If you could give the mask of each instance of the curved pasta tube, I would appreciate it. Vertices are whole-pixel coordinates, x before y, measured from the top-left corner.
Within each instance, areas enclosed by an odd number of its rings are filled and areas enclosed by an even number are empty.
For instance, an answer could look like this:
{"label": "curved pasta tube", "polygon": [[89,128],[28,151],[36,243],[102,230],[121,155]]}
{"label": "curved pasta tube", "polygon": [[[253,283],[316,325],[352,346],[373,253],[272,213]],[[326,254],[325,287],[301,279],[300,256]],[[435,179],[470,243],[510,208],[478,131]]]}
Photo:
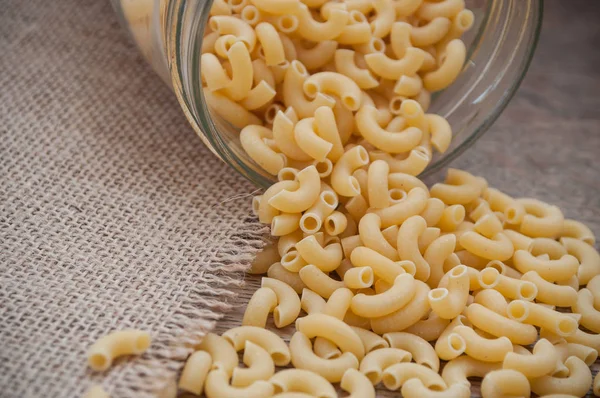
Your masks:
{"label": "curved pasta tube", "polygon": [[[288,348],[284,341],[279,336],[273,332],[262,328],[251,326],[241,326],[228,330],[221,336],[230,343],[236,351],[240,351],[245,346],[246,341],[250,341],[266,350],[271,356],[276,366],[284,366],[290,363],[290,353]],[[237,354],[236,356],[236,366],[237,364]]]}
{"label": "curved pasta tube", "polygon": [[417,73],[417,72],[421,67],[425,58],[424,52],[422,50],[412,47],[406,49],[403,57],[399,59],[393,59],[382,53],[373,53],[365,55],[365,61],[370,69],[379,76],[388,79],[397,80],[403,75],[407,75],[411,76]]}
{"label": "curved pasta tube", "polygon": [[178,385],[178,388],[196,395],[201,395],[203,391],[206,377],[212,366],[212,358],[206,351],[196,351],[190,355],[186,362],[181,374]]}
{"label": "curved pasta tube", "polygon": [[577,329],[573,335],[563,337],[568,341],[566,342],[581,344],[592,348],[600,352],[600,334],[592,333],[587,333],[579,329]]}
{"label": "curved pasta tube", "polygon": [[368,213],[361,218],[358,225],[360,240],[363,245],[379,253],[393,261],[398,261],[399,259],[398,252],[384,237],[381,231],[381,220],[377,214],[373,213]]}
{"label": "curved pasta tube", "polygon": [[331,174],[331,184],[334,190],[340,195],[348,197],[353,197],[358,195],[361,193],[358,181],[352,174],[355,170],[368,164],[369,162],[369,156],[365,148],[359,145],[358,145],[343,154],[335,165]]}
{"label": "curved pasta tube", "polygon": [[434,148],[441,153],[444,153],[448,148],[452,139],[452,133],[451,126],[444,117],[438,115],[432,114],[426,114],[425,116],[429,125],[429,130],[431,137],[431,143]]}
{"label": "curved pasta tube", "polygon": [[516,269],[522,273],[526,273],[530,271],[535,271],[544,279],[550,282],[566,280],[577,274],[579,267],[579,263],[576,257],[568,254],[556,260],[548,260],[535,257],[527,251],[523,250],[517,250],[514,254],[513,259],[513,263]]}
{"label": "curved pasta tube", "polygon": [[591,347],[586,346],[581,344],[573,343],[567,343],[567,350],[566,357],[575,356],[584,361],[588,366],[592,366],[598,358],[598,351]]}
{"label": "curved pasta tube", "polygon": [[465,8],[465,4],[464,0],[443,0],[436,3],[425,2],[420,6],[416,13],[417,17],[427,20],[431,20],[437,17],[443,17],[450,18],[454,16],[458,13]]}
{"label": "curved pasta tube", "polygon": [[334,40],[343,45],[354,45],[355,50],[359,51],[357,47],[367,45],[372,38],[371,28],[364,14],[357,10],[352,10],[349,14],[349,23],[345,26],[340,34]]}
{"label": "curved pasta tube", "polygon": [[582,240],[568,237],[564,237],[559,240],[570,255],[574,256],[580,263],[577,274],[580,285],[586,284],[593,278],[600,273],[600,255],[596,249]]}
{"label": "curved pasta tube", "polygon": [[337,211],[335,211],[325,219],[325,232],[331,236],[337,236],[343,233],[346,229],[348,225],[348,219],[344,213]]}
{"label": "curved pasta tube", "polygon": [[130,329],[131,330],[125,330],[113,332],[98,339],[89,349],[87,353],[88,362],[88,366],[95,371],[103,371],[109,368],[115,358],[126,355],[139,355],[145,352],[151,344],[151,338],[148,332]]}
{"label": "curved pasta tube", "polygon": [[299,186],[297,190],[291,191],[284,189],[276,194],[268,200],[268,204],[281,211],[292,213],[298,213],[308,209],[315,203],[319,196],[321,183],[319,173],[314,166],[309,166],[298,173],[297,177]]}
{"label": "curved pasta tube", "polygon": [[393,156],[385,152],[379,152],[373,151],[369,154],[374,161],[379,159],[384,160],[389,164],[391,173],[403,173],[415,176],[421,173],[427,166],[431,160],[430,151],[420,145],[409,151],[408,157],[407,155],[402,156],[400,155]]}
{"label": "curved pasta tube", "polygon": [[248,155],[264,169],[271,174],[275,175],[286,165],[287,161],[285,155],[278,153],[269,147],[265,141],[265,139],[270,138],[272,134],[271,130],[265,127],[257,125],[251,125],[244,127],[240,133],[240,143]]}
{"label": "curved pasta tube", "polygon": [[472,325],[464,315],[459,315],[449,323],[439,336],[435,344],[435,351],[441,360],[451,360],[459,356],[465,352],[466,347],[466,343],[465,339],[453,330],[458,326]]}
{"label": "curved pasta tube", "polygon": [[260,380],[246,387],[234,387],[229,384],[229,375],[221,369],[211,370],[206,379],[205,386],[205,393],[208,398],[235,397],[261,398],[267,396],[273,396],[274,388],[272,384],[264,380]]}
{"label": "curved pasta tube", "polygon": [[562,378],[549,376],[547,375],[530,380],[531,386],[531,390],[540,396],[548,394],[569,394],[580,397],[586,395],[589,389],[592,385],[592,374],[590,368],[579,358],[571,356],[564,363],[569,371],[569,376]]}
{"label": "curved pasta tube", "polygon": [[258,215],[260,223],[271,223],[274,217],[280,214],[280,211],[273,207],[268,203],[270,199],[278,193],[284,190],[296,190],[299,186],[298,182],[294,181],[282,181],[275,184],[268,188],[262,196],[258,208]]}
{"label": "curved pasta tube", "polygon": [[382,38],[386,36],[391,32],[392,26],[395,21],[396,14],[394,2],[391,0],[374,0],[373,4],[375,11],[375,18],[370,23],[373,36],[378,38]]}
{"label": "curved pasta tube", "polygon": [[414,282],[414,278],[408,273],[397,276],[391,288],[380,294],[372,295],[358,294],[352,298],[351,307],[352,312],[359,316],[368,317],[381,317],[393,313],[406,305],[414,296],[416,289]]}
{"label": "curved pasta tube", "polygon": [[253,89],[251,89],[246,97],[240,101],[241,105],[248,110],[255,110],[268,104],[275,97],[276,93],[275,89],[266,82],[261,80]]}
{"label": "curved pasta tube", "polygon": [[552,332],[562,337],[572,336],[578,329],[578,324],[577,320],[567,314],[561,313],[545,307],[541,305],[522,300],[514,300],[508,304],[507,310],[507,314],[510,319],[540,327]]}
{"label": "curved pasta tube", "polygon": [[414,264],[407,262],[395,262],[375,251],[369,248],[363,246],[359,246],[352,250],[350,257],[352,263],[354,267],[370,267],[378,278],[382,279],[388,283],[393,284],[398,276],[407,273],[406,269],[403,267],[409,267]]}
{"label": "curved pasta tube", "polygon": [[419,321],[405,330],[406,333],[413,334],[427,341],[432,341],[436,340],[441,336],[443,332],[450,322],[447,320],[441,318],[431,311],[427,319],[423,319]]}
{"label": "curved pasta tube", "polygon": [[334,388],[326,379],[314,372],[302,369],[285,369],[275,374],[270,380],[275,389],[275,393],[282,392],[303,392],[315,397],[326,398],[336,398],[337,394]]}
{"label": "curved pasta tube", "polygon": [[458,326],[453,329],[453,333],[456,333],[462,337],[466,343],[465,353],[474,358],[486,362],[498,362],[503,360],[506,354],[513,351],[513,347],[511,341],[506,337],[501,337],[494,339],[487,339],[477,334],[472,328],[465,326]]}
{"label": "curved pasta tube", "polygon": [[447,87],[454,82],[462,70],[466,57],[466,48],[464,43],[459,39],[454,39],[449,42],[445,48],[443,60],[439,68],[433,71],[426,73],[423,78],[423,82],[425,89],[432,92],[441,90]]}
{"label": "curved pasta tube", "polygon": [[428,285],[433,288],[438,287],[441,280],[444,275],[444,271],[443,266],[446,259],[454,252],[456,245],[456,237],[451,234],[450,234],[435,238],[428,246],[423,255],[424,261],[428,263],[430,268],[430,274],[427,280]]}
{"label": "curved pasta tube", "polygon": [[528,378],[534,378],[543,376],[551,373],[556,368],[556,363],[559,359],[558,353],[554,345],[545,339],[540,339],[535,345],[533,349],[533,355],[529,354],[524,355],[513,352],[509,352],[505,357],[503,361],[503,369],[511,369],[520,372]]}
{"label": "curved pasta tube", "polygon": [[292,363],[295,368],[309,370],[318,374],[330,382],[339,382],[342,378],[345,372],[349,369],[358,369],[359,363],[356,357],[351,352],[346,352],[337,358],[331,359],[322,358],[315,354],[311,343],[308,337],[300,332],[295,332],[290,341],[290,348]]}
{"label": "curved pasta tube", "polygon": [[430,193],[432,197],[438,198],[448,205],[459,204],[466,205],[476,200],[481,194],[484,188],[484,186],[478,178],[467,172],[452,168],[448,170],[446,179],[444,183],[440,183],[434,184],[431,188]]}
{"label": "curved pasta tube", "polygon": [[286,70],[282,88],[283,101],[287,106],[291,106],[296,112],[299,118],[312,117],[317,109],[322,106],[326,106],[331,108],[335,106],[336,101],[329,96],[318,93],[314,99],[310,100],[305,97],[303,90],[303,85],[309,75],[305,67],[300,61],[294,60]]}
{"label": "curved pasta tube", "polygon": [[434,312],[440,317],[446,319],[453,319],[461,313],[466,305],[469,292],[470,281],[466,265],[460,265],[455,267],[448,273],[449,279],[447,287],[437,288],[430,291],[428,295],[428,299],[433,312]]}
{"label": "curved pasta tube", "polygon": [[361,104],[362,98],[362,93],[358,85],[349,77],[337,72],[318,72],[307,78],[303,85],[303,89],[306,95],[313,98],[319,93],[335,95],[341,99],[343,105],[348,109],[352,111],[358,110]]}
{"label": "curved pasta tube", "polygon": [[330,272],[336,269],[340,265],[343,255],[341,245],[338,243],[332,243],[323,248],[317,241],[313,234],[305,238],[296,244],[296,249],[305,261],[316,266],[323,272]]}
{"label": "curved pasta tube", "polygon": [[351,301],[354,295],[352,291],[346,288],[341,288],[333,292],[322,311],[323,314],[327,315],[343,320],[347,312],[350,307]]}
{"label": "curved pasta tube", "polygon": [[581,314],[580,325],[596,333],[600,333],[600,312],[594,308],[594,298],[591,291],[587,289],[581,289],[577,294],[577,299],[572,308],[573,313]]}
{"label": "curved pasta tube", "polygon": [[298,121],[294,110],[291,106],[285,113],[280,111],[277,112],[273,122],[272,134],[278,147],[288,158],[306,162],[312,158],[302,150],[295,141],[294,127]]}
{"label": "curved pasta tube", "polygon": [[253,52],[256,42],[256,33],[252,27],[241,19],[231,16],[217,15],[219,16],[212,16],[209,20],[209,25],[212,31],[218,32],[221,36],[226,35],[234,35],[239,41],[243,43],[249,52]]}
{"label": "curved pasta tube", "polygon": [[389,366],[384,370],[382,378],[383,383],[388,390],[396,390],[402,386],[406,380],[415,378],[420,379],[427,388],[438,390],[443,390],[448,387],[440,375],[436,372],[427,367],[413,363],[400,363]]}
{"label": "curved pasta tube", "polygon": [[389,174],[388,179],[390,188],[397,188],[409,192],[414,188],[418,187],[426,191],[428,190],[427,186],[419,179],[417,177],[404,173],[397,172]]}
{"label": "curved pasta tube", "polygon": [[203,88],[203,96],[209,108],[226,121],[235,127],[241,129],[249,125],[261,125],[263,121],[246,109],[241,105],[232,100],[225,95],[217,92],[212,92],[207,88]]}
{"label": "curved pasta tube", "polygon": [[379,81],[375,78],[369,70],[358,67],[355,62],[355,52],[347,49],[337,49],[335,52],[335,64],[337,72],[347,76],[355,82],[360,89],[368,89],[376,87],[379,85]]}
{"label": "curved pasta tube", "polygon": [[561,210],[556,206],[551,205],[536,199],[526,198],[515,199],[517,202],[525,207],[526,212],[520,225],[520,232],[531,237],[541,237],[556,238],[562,232],[564,220],[564,216]]}
{"label": "curved pasta tube", "polygon": [[343,322],[343,321],[331,316],[317,313],[309,315],[303,318],[299,318],[296,322],[296,330],[305,334],[308,338],[319,337],[323,337],[333,342],[344,352],[350,352],[360,361],[365,355],[364,347],[360,339],[350,326]]}
{"label": "curved pasta tube", "polygon": [[422,79],[418,75],[412,76],[408,76],[404,75],[399,78],[394,86],[394,93],[401,97],[410,97],[418,95],[422,88]]}
{"label": "curved pasta tube", "polygon": [[523,373],[510,369],[504,369],[493,371],[484,376],[481,386],[481,393],[483,397],[491,397],[516,396],[529,397],[531,392],[530,384],[527,378]]}
{"label": "curved pasta tube", "polygon": [[277,297],[274,291],[267,287],[262,287],[255,291],[248,303],[243,317],[242,324],[244,326],[250,326],[265,327],[269,313],[277,306]]}
{"label": "curved pasta tube", "polygon": [[271,0],[251,0],[252,4],[262,11],[277,15],[288,14],[292,14],[296,12],[300,9],[301,3],[299,0],[282,0],[274,2]]}
{"label": "curved pasta tube", "polygon": [[511,258],[514,252],[514,248],[509,238],[503,233],[498,233],[491,239],[488,238],[474,231],[466,231],[460,236],[459,241],[462,247],[471,253],[486,259],[493,260],[505,261]]}
{"label": "curved pasta tube", "polygon": [[[428,197],[427,191],[419,187],[415,187],[409,191],[407,197],[400,202],[384,209],[375,210],[374,213],[380,217],[382,227],[385,228],[395,225],[399,225],[414,217],[422,212],[426,206]],[[415,238],[415,240],[423,231],[419,230],[419,232]],[[413,251],[412,247],[408,249],[406,254],[408,255],[408,251]],[[424,218],[425,227],[421,229],[424,230],[427,226]],[[401,259],[403,254],[399,252]],[[406,227],[405,231],[409,231]]]}
{"label": "curved pasta tube", "polygon": [[201,62],[202,68],[201,70],[202,80],[206,82],[207,88],[211,91],[215,91],[227,87],[231,82],[231,81],[217,57],[211,53],[204,53],[201,57]]}
{"label": "curved pasta tube", "polygon": [[324,298],[329,298],[337,289],[345,287],[344,283],[333,279],[313,264],[303,266],[299,271],[300,277],[306,286]]}
{"label": "curved pasta tube", "polygon": [[274,322],[277,328],[281,328],[290,324],[297,318],[300,312],[301,308],[300,300],[296,292],[292,287],[285,283],[276,279],[263,277],[261,281],[261,287],[271,289],[275,294],[277,298],[277,305],[273,311]]}
{"label": "curved pasta tube", "polygon": [[314,125],[316,133],[323,139],[332,144],[331,149],[326,157],[333,162],[337,162],[344,153],[344,149],[338,129],[334,110],[328,107],[323,106],[316,109],[314,115],[315,125]]}
{"label": "curved pasta tube", "polygon": [[512,299],[517,299],[531,301],[536,298],[538,291],[537,286],[531,282],[512,278],[499,274],[495,268],[486,268],[479,273],[478,280],[480,287],[487,289],[494,289],[500,292],[505,297]]}
{"label": "curved pasta tube", "polygon": [[506,222],[510,224],[519,224],[522,220],[526,213],[524,206],[508,195],[496,189],[487,187],[483,192],[482,196],[488,203],[492,211],[500,211],[504,213]]}
{"label": "curved pasta tube", "polygon": [[284,63],[286,60],[283,44],[277,31],[269,22],[262,22],[255,26],[255,31],[259,42],[260,42],[262,50],[264,54],[265,61],[268,66],[278,65]]}
{"label": "curved pasta tube", "polygon": [[380,334],[396,331],[401,331],[416,323],[426,315],[430,309],[429,303],[426,299],[429,289],[427,285],[419,280],[415,280],[416,290],[413,300],[403,307],[395,312],[385,316],[371,319],[371,327],[374,332]]}
{"label": "curved pasta tube", "polygon": [[439,371],[440,364],[439,359],[432,346],[425,339],[407,332],[391,332],[383,335],[383,338],[389,343],[390,347],[407,351],[410,353],[414,361],[418,364],[429,368],[436,372]]}
{"label": "curved pasta tube", "polygon": [[269,353],[265,349],[247,340],[244,347],[243,362],[248,367],[244,368],[235,367],[232,374],[231,385],[235,387],[248,387],[260,380],[267,380],[275,373],[275,365]]}
{"label": "curved pasta tube", "polygon": [[534,326],[525,324],[508,318],[478,303],[473,303],[466,308],[466,315],[469,321],[476,327],[496,337],[507,337],[514,344],[519,344],[526,345],[534,343],[538,337],[536,328]]}
{"label": "curved pasta tube", "polygon": [[413,45],[419,47],[425,47],[433,45],[437,43],[444,38],[449,31],[451,26],[451,22],[448,18],[442,17],[436,17],[423,26],[417,27],[413,27],[410,31],[410,39]]}
{"label": "curved pasta tube", "polygon": [[271,236],[283,236],[292,233],[298,229],[301,218],[301,214],[297,213],[293,214],[283,213],[274,217],[271,223]]}
{"label": "curved pasta tube", "polygon": [[238,356],[236,350],[232,346],[227,339],[212,333],[207,333],[200,343],[194,349],[205,351],[211,356],[212,360],[211,370],[220,370],[224,372],[229,376],[231,376],[233,370],[238,364]]}
{"label": "curved pasta tube", "polygon": [[482,378],[488,373],[502,368],[502,362],[483,362],[467,356],[462,356],[451,360],[447,363],[442,372],[442,377],[446,383],[450,386],[457,384],[462,384],[470,387],[471,384],[468,379],[470,377],[480,377]]}
{"label": "curved pasta tube", "polygon": [[[415,278],[422,281],[426,281],[430,275],[430,267],[423,257],[419,250],[418,241],[419,236],[426,230],[427,226],[425,220],[418,215],[414,215],[405,220],[400,227],[397,239],[397,247],[399,255],[402,260],[407,260],[411,261],[415,264],[416,268]],[[418,187],[409,192],[408,202],[413,191],[418,190]],[[426,201],[422,201],[419,213],[423,208]]]}
{"label": "curved pasta tube", "polygon": [[298,15],[297,13],[299,24],[296,33],[303,38],[312,41],[317,42],[325,40],[331,40],[340,35],[346,26],[349,18],[349,15],[347,11],[339,8],[333,8],[329,13],[327,20],[324,22],[319,22],[314,19],[307,6],[301,6]]}
{"label": "curved pasta tube", "polygon": [[594,234],[588,226],[581,222],[575,220],[569,219],[565,219],[563,224],[563,228],[560,235],[562,237],[569,237],[579,239],[592,246],[594,246],[596,241]]}
{"label": "curved pasta tube", "polygon": [[375,398],[375,389],[368,379],[360,372],[355,369],[348,369],[344,374],[341,381],[340,387],[351,394],[347,398]]}
{"label": "curved pasta tube", "polygon": [[470,392],[470,388],[462,384],[455,384],[442,391],[432,390],[426,387],[422,381],[418,378],[414,378],[406,381],[403,385],[401,391],[403,397],[408,398],[419,398],[423,397],[434,398],[468,398],[471,396]]}
{"label": "curved pasta tube", "polygon": [[563,286],[554,284],[544,279],[535,271],[527,271],[521,278],[521,280],[528,281],[536,285],[538,292],[535,298],[537,302],[564,307],[570,307],[576,303],[577,299],[577,291],[573,288],[569,286]]}
{"label": "curved pasta tube", "polygon": [[327,157],[333,147],[333,144],[319,136],[316,131],[316,126],[315,119],[311,117],[300,120],[294,127],[294,136],[296,144],[306,153],[312,158],[318,161],[324,161]]}
{"label": "curved pasta tube", "polygon": [[300,43],[296,44],[297,57],[300,62],[302,62],[308,70],[315,70],[323,67],[333,59],[339,44],[336,40],[325,40],[324,41],[320,41],[310,48],[306,48]]}
{"label": "curved pasta tube", "polygon": [[399,59],[403,58],[406,53],[407,48],[412,47],[410,36],[413,27],[409,24],[405,22],[396,22],[391,26],[390,37],[390,42],[392,51],[395,56]]}
{"label": "curved pasta tube", "polygon": [[320,313],[326,305],[326,301],[318,294],[307,288],[302,290],[301,301],[301,307],[307,314]]}
{"label": "curved pasta tube", "polygon": [[356,126],[363,137],[372,145],[380,149],[390,153],[403,153],[413,149],[420,143],[422,136],[422,131],[414,127],[409,127],[400,132],[391,132],[384,129],[378,124],[378,110],[374,107],[368,106],[364,106],[356,113]]}
{"label": "curved pasta tube", "polygon": [[316,337],[314,343],[313,349],[315,354],[319,357],[327,360],[331,359],[335,359],[341,357],[342,353],[334,343],[326,339],[321,337]]}
{"label": "curved pasta tube", "polygon": [[360,372],[366,376],[374,386],[382,380],[383,370],[394,364],[410,362],[412,360],[412,356],[409,352],[402,349],[394,348],[382,348],[371,352],[366,355],[360,364]]}

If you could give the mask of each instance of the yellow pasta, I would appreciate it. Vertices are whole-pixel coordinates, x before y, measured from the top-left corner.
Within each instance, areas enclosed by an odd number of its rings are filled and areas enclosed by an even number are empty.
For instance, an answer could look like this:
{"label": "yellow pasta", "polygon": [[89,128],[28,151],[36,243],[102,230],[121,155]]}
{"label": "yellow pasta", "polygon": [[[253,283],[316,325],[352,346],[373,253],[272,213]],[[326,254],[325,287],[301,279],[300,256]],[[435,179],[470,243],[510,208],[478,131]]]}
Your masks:
{"label": "yellow pasta", "polygon": [[242,325],[247,326],[252,326],[265,327],[269,313],[277,306],[277,297],[274,291],[267,287],[263,287],[255,291],[247,305],[242,322]]}
{"label": "yellow pasta", "polygon": [[520,396],[525,397],[530,396],[531,390],[530,384],[527,378],[520,372],[510,369],[504,369],[493,371],[484,376],[481,386],[481,391],[482,397]]}
{"label": "yellow pasta", "polygon": [[563,394],[571,394],[579,397],[584,396],[592,385],[592,375],[590,370],[586,364],[580,359],[572,356],[565,361],[565,365],[568,369],[569,373],[568,377],[554,377],[546,375],[531,380],[531,390],[539,395],[562,393]]}
{"label": "yellow pasta", "polygon": [[375,389],[367,378],[360,372],[354,369],[348,369],[344,374],[340,383],[340,387],[351,394],[347,398],[375,398]]}
{"label": "yellow pasta", "polygon": [[540,339],[535,345],[533,349],[533,355],[529,354],[524,355],[513,352],[509,352],[505,357],[503,361],[503,369],[511,369],[520,372],[528,378],[534,378],[543,376],[549,374],[555,369],[556,363],[559,360],[558,353],[552,343],[545,339]]}
{"label": "yellow pasta", "polygon": [[596,249],[582,240],[568,237],[564,237],[560,239],[561,244],[565,247],[568,253],[573,256],[579,261],[580,265],[577,272],[577,276],[580,284],[586,284],[594,277],[600,273],[600,255]]}
{"label": "yellow pasta", "polygon": [[382,380],[383,370],[394,364],[410,362],[413,356],[409,352],[402,349],[394,348],[382,348],[367,354],[360,363],[360,372],[366,376],[373,385],[377,384]]}
{"label": "yellow pasta", "polygon": [[508,337],[512,343],[525,345],[532,344],[538,337],[537,331],[534,326],[525,324],[508,318],[481,304],[477,303],[477,296],[475,297],[476,302],[468,306],[465,313],[469,321],[476,327],[496,337]]}
{"label": "yellow pasta", "polygon": [[543,306],[522,300],[515,300],[508,304],[507,311],[508,317],[517,321],[541,327],[553,332],[561,336],[571,336],[576,332],[578,324],[577,320],[570,316],[544,307]]}
{"label": "yellow pasta", "polygon": [[376,333],[381,334],[396,331],[401,331],[416,323],[427,314],[430,308],[429,304],[426,298],[430,289],[425,283],[415,279],[416,291],[414,297],[409,303],[400,309],[388,315],[377,318],[372,318],[370,322],[372,330]]}
{"label": "yellow pasta", "polygon": [[132,329],[113,332],[97,340],[89,349],[87,353],[88,364],[94,371],[102,371],[106,370],[111,366],[114,359],[121,356],[128,355],[139,355],[145,352],[151,344],[151,338],[148,332]]}
{"label": "yellow pasta", "polygon": [[299,318],[296,322],[296,329],[305,334],[309,339],[317,336],[326,338],[332,341],[335,341],[339,348],[344,352],[349,352],[355,355],[358,360],[362,360],[365,354],[364,347],[359,337],[352,329],[352,328],[342,321],[331,316],[320,314],[312,314],[303,318]]}
{"label": "yellow pasta", "polygon": [[235,367],[233,371],[231,381],[231,385],[234,387],[246,387],[251,385],[260,380],[267,380],[274,374],[275,370],[274,362],[268,352],[264,349],[248,340],[245,342],[243,358],[243,362],[246,366],[246,368]]}

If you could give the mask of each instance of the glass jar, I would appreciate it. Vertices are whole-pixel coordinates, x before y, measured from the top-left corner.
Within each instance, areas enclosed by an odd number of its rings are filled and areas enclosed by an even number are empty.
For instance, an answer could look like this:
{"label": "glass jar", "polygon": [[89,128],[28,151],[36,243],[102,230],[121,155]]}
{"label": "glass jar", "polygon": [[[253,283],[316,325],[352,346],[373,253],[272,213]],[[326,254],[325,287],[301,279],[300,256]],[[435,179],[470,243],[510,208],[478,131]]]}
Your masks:
{"label": "glass jar", "polygon": [[[543,6],[541,0],[466,0],[466,6],[475,13],[475,24],[462,38],[468,49],[466,64],[460,76],[450,87],[434,95],[428,112],[443,115],[452,126],[454,135],[449,149],[443,154],[436,154],[422,176],[433,173],[442,168],[464,151],[491,126],[515,93],[527,70],[535,49],[541,26]],[[243,151],[239,139],[239,130],[230,125],[208,108],[203,96],[199,70],[203,35],[212,4],[212,0],[111,0],[124,26],[128,28],[140,50],[155,70],[173,90],[188,120],[198,135],[214,154],[257,185],[264,187],[271,185],[275,178],[264,171]]]}

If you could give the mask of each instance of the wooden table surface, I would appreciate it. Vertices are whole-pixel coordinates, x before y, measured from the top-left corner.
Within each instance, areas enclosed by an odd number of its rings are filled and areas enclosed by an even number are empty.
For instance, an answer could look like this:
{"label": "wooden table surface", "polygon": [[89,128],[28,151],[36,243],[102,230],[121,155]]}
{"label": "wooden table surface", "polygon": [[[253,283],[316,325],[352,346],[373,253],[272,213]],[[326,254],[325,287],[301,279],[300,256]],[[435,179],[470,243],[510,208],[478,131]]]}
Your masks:
{"label": "wooden table surface", "polygon": [[[547,0],[545,4],[543,27],[538,47],[529,71],[518,92],[504,112],[484,136],[451,165],[485,177],[491,185],[517,197],[531,196],[559,206],[567,217],[583,221],[592,228],[596,235],[600,237],[600,1],[584,0],[569,1]],[[236,301],[235,310],[227,315],[218,323],[216,332],[221,333],[232,327],[239,326],[248,300],[259,285],[260,277],[248,276],[246,285]],[[380,388],[377,395],[383,397],[399,396],[400,392],[388,392]],[[277,331],[286,339],[293,333],[293,327]],[[594,374],[600,369],[600,361],[593,366]],[[478,397],[478,389],[474,388],[473,394]],[[270,330],[277,329],[270,323]]]}

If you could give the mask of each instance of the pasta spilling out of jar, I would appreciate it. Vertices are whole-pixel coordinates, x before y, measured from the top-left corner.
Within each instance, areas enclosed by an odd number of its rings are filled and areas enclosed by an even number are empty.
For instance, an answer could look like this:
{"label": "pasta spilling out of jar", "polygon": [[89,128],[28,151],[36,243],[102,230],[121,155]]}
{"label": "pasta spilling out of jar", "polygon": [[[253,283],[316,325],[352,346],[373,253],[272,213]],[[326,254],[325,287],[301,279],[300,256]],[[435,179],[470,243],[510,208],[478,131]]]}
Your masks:
{"label": "pasta spilling out of jar", "polygon": [[[596,361],[600,347],[600,260],[593,233],[581,222],[566,219],[558,207],[531,198],[514,198],[489,186],[485,179],[457,169],[449,169],[445,181],[429,188],[416,177],[430,162],[433,150],[446,151],[452,139],[451,127],[442,116],[427,113],[431,93],[451,85],[462,69],[466,53],[461,35],[473,25],[474,17],[461,0],[424,1],[420,0],[215,0],[202,50],[202,76],[205,99],[221,117],[241,129],[240,140],[248,155],[279,180],[252,201],[257,220],[270,225],[274,240],[254,260],[250,273],[266,275],[249,301],[241,325],[222,334],[208,334],[187,360],[179,381],[180,390],[210,398],[247,397],[336,397],[340,389],[357,398],[375,397],[375,386],[400,391],[404,397],[470,397],[472,376],[482,378],[482,397],[546,395],[583,397],[592,385],[596,394],[600,394],[600,379],[593,380],[589,366]],[[91,367],[105,370],[115,354],[135,352],[131,349],[115,350],[116,342],[90,350]],[[296,327],[288,343],[266,326],[271,315],[275,328]],[[245,367],[238,364],[241,350]]]}

